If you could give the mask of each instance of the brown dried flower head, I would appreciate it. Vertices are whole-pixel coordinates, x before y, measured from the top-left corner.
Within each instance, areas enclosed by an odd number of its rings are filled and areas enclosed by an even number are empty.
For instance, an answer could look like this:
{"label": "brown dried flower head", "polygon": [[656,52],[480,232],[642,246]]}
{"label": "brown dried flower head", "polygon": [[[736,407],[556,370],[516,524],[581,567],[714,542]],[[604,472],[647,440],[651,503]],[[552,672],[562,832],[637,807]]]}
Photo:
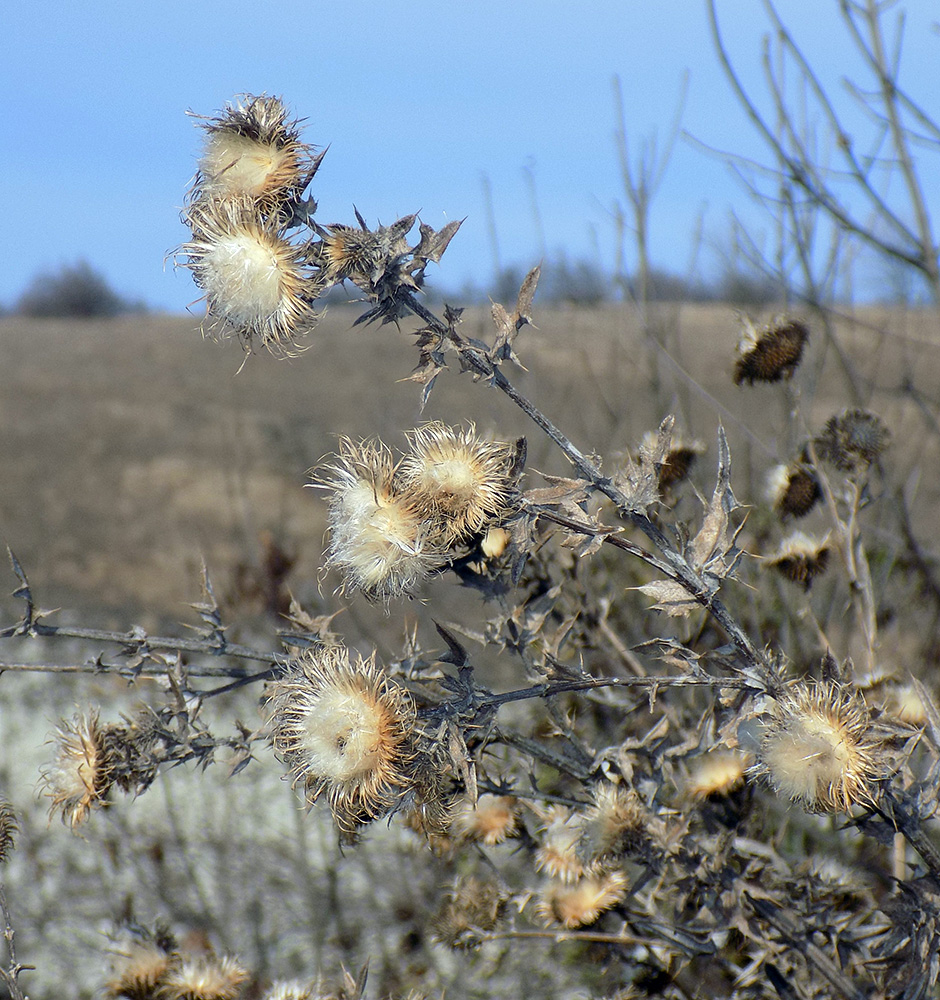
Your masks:
{"label": "brown dried flower head", "polygon": [[337,569],[344,578],[344,592],[359,591],[370,600],[384,600],[412,594],[420,583],[443,564],[444,554],[432,536],[432,529],[409,495],[402,492],[395,462],[388,448],[380,442],[354,442],[342,438],[336,461],[322,467],[314,484],[330,493],[330,541],[326,557],[326,567]]}
{"label": "brown dried flower head", "polygon": [[310,179],[318,162],[311,147],[301,142],[297,121],[291,121],[286,107],[278,97],[244,95],[217,117],[209,119],[203,126],[207,134],[205,149],[199,161],[199,171],[195,192],[197,198],[235,199],[246,197],[261,202],[270,210],[289,198],[300,194]]}
{"label": "brown dried flower head", "polygon": [[180,956],[174,950],[163,947],[155,940],[132,941],[120,954],[116,962],[114,974],[106,985],[106,996],[128,1000],[153,1000],[170,971],[180,960]]}
{"label": "brown dried flower head", "polygon": [[349,651],[342,647],[327,646],[309,650],[292,664],[290,671],[272,686],[268,705],[274,748],[289,766],[295,783],[301,783],[311,804],[325,791],[335,823],[344,837],[353,838],[360,826],[390,811],[412,783],[411,769],[414,708],[408,693],[388,677],[372,658],[352,660]]}
{"label": "brown dried flower head", "polygon": [[738,346],[738,358],[734,367],[733,379],[735,384],[762,382],[773,383],[792,376],[799,364],[809,335],[808,327],[802,322],[785,316],[775,319],[765,327],[758,329],[749,318],[744,318],[744,331]]}
{"label": "brown dried flower head", "polygon": [[777,552],[767,560],[767,565],[791,581],[800,585],[808,591],[814,580],[824,572],[827,568],[831,550],[827,540],[817,540],[802,532],[793,532],[783,540]]}
{"label": "brown dried flower head", "polygon": [[479,797],[475,804],[466,799],[454,813],[452,827],[454,834],[461,839],[480,843],[490,846],[501,843],[516,834],[519,824],[519,813],[516,801],[513,797],[484,794]]}
{"label": "brown dried flower head", "polygon": [[867,706],[856,690],[836,681],[801,682],[790,689],[778,700],[765,724],[753,773],[761,777],[778,793],[814,812],[849,811],[853,805],[863,805],[875,800],[877,779],[885,773],[881,744],[873,732]]}
{"label": "brown dried flower head", "polygon": [[552,881],[545,886],[539,895],[536,912],[547,925],[555,924],[570,929],[591,925],[605,912],[618,904],[626,896],[627,880],[623,872],[612,870],[583,876],[571,883]]}
{"label": "brown dried flower head", "polygon": [[581,833],[578,845],[579,856],[588,866],[604,859],[635,852],[645,846],[649,841],[648,823],[650,816],[632,787],[604,780],[595,786],[592,793],[594,802],[580,817]]}
{"label": "brown dried flower head", "polygon": [[535,854],[535,865],[538,870],[545,872],[554,879],[566,882],[574,882],[584,873],[585,867],[578,853],[578,848],[583,830],[580,815],[571,813],[567,808],[560,806],[551,806],[544,817],[544,825],[537,839],[541,843]]}
{"label": "brown dried flower head", "polygon": [[515,484],[509,473],[513,455],[505,444],[485,441],[478,436],[473,425],[460,429],[435,421],[411,431],[409,435],[410,451],[402,460],[400,472],[404,490],[427,518],[434,521],[447,544],[452,544],[484,530],[486,526],[505,517],[515,501]]}
{"label": "brown dried flower head", "polygon": [[473,948],[478,942],[478,931],[489,932],[496,928],[503,914],[507,896],[497,883],[490,879],[484,879],[473,876],[465,876],[457,879],[444,901],[433,922],[435,938],[454,949]]}
{"label": "brown dried flower head", "polygon": [[849,409],[829,419],[823,431],[814,440],[815,449],[820,459],[830,463],[840,470],[846,472],[861,471],[868,467],[883,453],[890,443],[890,432],[880,417],[869,411],[861,409]]}
{"label": "brown dried flower head", "polygon": [[261,220],[250,201],[234,200],[219,203],[203,202],[194,206],[188,218],[193,231],[192,239],[180,247],[179,253],[185,255],[184,265],[192,270],[195,282],[205,293],[208,313],[226,324],[249,345],[254,337],[275,354],[290,355],[298,339],[316,324],[318,316],[311,305],[323,289],[316,282],[308,265],[305,246],[292,243],[285,238],[277,218]]}
{"label": "brown dried flower head", "polygon": [[689,778],[686,791],[694,798],[701,799],[728,795],[740,788],[744,783],[749,760],[744,754],[728,750],[714,750],[699,758]]}
{"label": "brown dried flower head", "polygon": [[103,731],[95,712],[87,716],[78,715],[70,722],[63,722],[56,730],[56,752],[54,762],[44,770],[42,776],[44,794],[51,799],[50,816],[59,813],[64,823],[73,828],[85,821],[90,811],[102,805],[113,783],[111,770],[108,764]]}
{"label": "brown dried flower head", "polygon": [[766,495],[768,501],[782,520],[805,517],[823,496],[819,481],[811,465],[803,462],[776,465],[768,475]]}
{"label": "brown dried flower head", "polygon": [[169,971],[165,977],[159,993],[161,1000],[236,1000],[240,993],[242,984],[249,978],[249,973],[238,961],[229,956],[218,958],[212,955],[185,957]]}

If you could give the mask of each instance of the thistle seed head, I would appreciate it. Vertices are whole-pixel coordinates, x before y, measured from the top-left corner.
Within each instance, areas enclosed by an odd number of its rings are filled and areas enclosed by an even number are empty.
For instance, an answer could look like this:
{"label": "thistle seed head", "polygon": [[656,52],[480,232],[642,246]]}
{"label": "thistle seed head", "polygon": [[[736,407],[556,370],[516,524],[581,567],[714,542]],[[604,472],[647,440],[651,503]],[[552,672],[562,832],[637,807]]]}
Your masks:
{"label": "thistle seed head", "polygon": [[890,443],[890,432],[880,417],[870,411],[859,409],[850,409],[830,418],[821,434],[815,438],[814,443],[819,458],[830,463],[840,470],[846,472],[861,471],[868,467],[883,453]]}
{"label": "thistle seed head", "polygon": [[50,816],[60,813],[63,822],[73,828],[85,821],[90,811],[102,805],[113,783],[104,743],[103,732],[95,712],[87,716],[76,715],[72,721],[61,723],[55,734],[56,752],[54,762],[44,770],[41,777],[44,793],[51,800]]}
{"label": "thistle seed head", "polygon": [[179,955],[172,950],[161,947],[157,941],[149,940],[133,941],[119,954],[114,974],[106,985],[106,993],[108,997],[129,1000],[153,1000],[167,975],[179,960]]}
{"label": "thistle seed head", "polygon": [[793,532],[783,540],[776,554],[769,558],[767,565],[791,581],[800,585],[808,592],[814,580],[826,570],[830,555],[830,547],[826,539],[817,540],[802,532]]}
{"label": "thistle seed head", "polygon": [[535,865],[537,870],[543,871],[553,878],[565,882],[574,882],[583,875],[585,867],[578,853],[578,847],[582,834],[581,817],[560,806],[552,806],[546,814],[544,826],[539,836],[540,845],[535,854]]}
{"label": "thistle seed head", "polygon": [[711,751],[699,759],[690,776],[687,787],[688,792],[693,798],[700,799],[729,795],[744,784],[748,761],[745,755],[731,751],[719,751]]}
{"label": "thistle seed head", "polygon": [[321,995],[315,984],[301,981],[275,981],[264,995],[263,1000],[320,1000]]}
{"label": "thistle seed head", "polygon": [[476,842],[490,846],[501,843],[517,833],[519,821],[519,816],[516,800],[508,796],[485,794],[479,797],[475,804],[466,799],[455,812],[452,823],[453,832],[463,840]]}
{"label": "thistle seed head", "polygon": [[207,134],[205,149],[199,161],[199,172],[195,190],[196,198],[225,199],[249,198],[271,209],[293,196],[299,195],[308,182],[316,166],[312,148],[302,143],[296,121],[290,121],[287,108],[278,97],[244,95],[238,102],[225,108],[222,114],[205,122],[203,126]]}
{"label": "thistle seed head", "polygon": [[[699,456],[705,452],[705,445],[698,441],[687,441],[678,436],[670,441],[668,448],[658,462],[658,483],[659,491],[662,496],[667,496],[673,488],[686,479]],[[643,437],[636,460],[641,462],[643,454],[656,455],[660,434],[656,431],[648,431]]]}
{"label": "thistle seed head", "polygon": [[380,443],[365,442],[358,445],[344,438],[335,462],[323,467],[314,484],[330,492],[329,508],[330,541],[326,555],[326,567],[338,569],[344,579],[343,592],[360,591],[368,600],[386,600],[412,594],[420,583],[444,563],[444,553],[436,542],[429,524],[410,496],[401,491],[396,465],[388,448]]}
{"label": "thistle seed head", "polygon": [[801,360],[804,348],[809,336],[808,328],[801,321],[786,317],[778,317],[765,327],[758,330],[750,319],[745,318],[745,328],[738,346],[738,356],[733,373],[734,384],[739,385],[746,381],[750,384],[758,381],[771,383],[792,377]]}
{"label": "thistle seed head", "polygon": [[159,995],[166,1000],[236,1000],[240,993],[242,984],[249,978],[249,973],[233,957],[218,958],[212,955],[184,958],[167,973],[163,981]]}
{"label": "thistle seed head", "polygon": [[551,881],[540,893],[537,904],[537,913],[547,925],[559,925],[571,929],[592,924],[606,911],[617,905],[626,895],[627,881],[626,876],[619,869],[582,876],[573,883]]}
{"label": "thistle seed head", "polygon": [[310,271],[304,246],[293,244],[284,238],[277,219],[261,220],[249,202],[237,200],[218,203],[200,203],[193,207],[188,218],[194,234],[178,251],[186,257],[184,265],[192,270],[195,283],[205,291],[208,313],[225,323],[249,345],[256,336],[272,353],[290,355],[297,339],[314,326],[318,318],[311,305],[322,290]]}
{"label": "thistle seed head", "polygon": [[482,440],[472,424],[462,430],[434,421],[409,433],[410,452],[403,458],[400,471],[403,489],[422,513],[438,525],[447,545],[462,541],[505,517],[512,508],[515,498],[515,483],[509,472],[513,454],[506,445]]}
{"label": "thistle seed head", "polygon": [[788,465],[782,464],[775,466],[768,475],[766,494],[767,499],[781,519],[800,518],[808,514],[822,497],[822,491],[817,477],[811,465],[801,462],[796,462]]}
{"label": "thistle seed head", "polygon": [[616,857],[624,853],[634,853],[649,842],[648,822],[649,816],[636,792],[631,787],[602,780],[593,789],[593,803],[581,816],[581,831],[578,847],[579,857],[589,866],[607,858]]}
{"label": "thistle seed head", "polygon": [[797,684],[778,700],[764,725],[753,773],[762,778],[779,794],[813,812],[848,812],[853,805],[863,805],[875,800],[877,779],[885,773],[881,743],[873,732],[867,707],[858,692],[838,682],[821,681]]}
{"label": "thistle seed head", "polygon": [[434,936],[443,943],[454,949],[471,948],[478,944],[478,931],[488,932],[496,928],[505,909],[506,895],[495,881],[470,876],[457,879],[444,901],[434,920]]}
{"label": "thistle seed head", "polygon": [[362,825],[392,810],[412,783],[411,769],[414,708],[408,693],[387,677],[374,658],[353,660],[345,647],[312,648],[292,664],[290,671],[273,685],[268,704],[274,749],[290,768],[294,781],[304,787],[310,805],[325,791],[336,826],[344,837],[352,839]]}

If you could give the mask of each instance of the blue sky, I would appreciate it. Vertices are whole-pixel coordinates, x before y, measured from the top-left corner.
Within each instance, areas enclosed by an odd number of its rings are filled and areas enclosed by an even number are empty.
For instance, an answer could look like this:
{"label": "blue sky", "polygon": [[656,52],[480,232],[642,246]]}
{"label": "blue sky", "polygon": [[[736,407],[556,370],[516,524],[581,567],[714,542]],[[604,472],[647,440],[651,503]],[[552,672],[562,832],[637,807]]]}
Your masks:
{"label": "blue sky", "polygon": [[[353,222],[353,203],[371,223],[417,211],[433,226],[466,216],[467,220],[430,282],[454,290],[469,280],[485,286],[495,267],[481,178],[490,179],[501,263],[526,267],[561,250],[610,268],[615,256],[610,208],[621,192],[614,142],[613,75],[622,80],[628,134],[635,148],[655,133],[662,144],[676,109],[684,70],[690,75],[683,127],[710,146],[754,155],[760,148],[721,74],[709,38],[704,0],[521,2],[481,0],[394,3],[164,0],[160,3],[72,2],[7,5],[1,20],[0,62],[7,126],[0,150],[6,207],[0,256],[0,304],[10,305],[35,273],[85,258],[119,290],[161,309],[181,311],[198,296],[187,271],[164,266],[164,256],[186,237],[178,215],[198,152],[199,134],[186,110],[209,115],[240,92],[278,94],[307,122],[306,141],[330,147],[314,186],[321,222]],[[711,267],[712,245],[726,240],[730,207],[764,225],[724,163],[680,141],[652,209],[652,256],[657,267],[687,273],[697,219],[705,220],[701,266]],[[830,82],[851,68],[833,0],[780,0],[780,9]],[[913,88],[934,100],[940,92],[940,36],[929,26],[939,18],[933,0],[910,0],[904,66]],[[760,89],[759,45],[768,25],[758,0],[718,0],[727,43],[740,60],[743,77]]]}

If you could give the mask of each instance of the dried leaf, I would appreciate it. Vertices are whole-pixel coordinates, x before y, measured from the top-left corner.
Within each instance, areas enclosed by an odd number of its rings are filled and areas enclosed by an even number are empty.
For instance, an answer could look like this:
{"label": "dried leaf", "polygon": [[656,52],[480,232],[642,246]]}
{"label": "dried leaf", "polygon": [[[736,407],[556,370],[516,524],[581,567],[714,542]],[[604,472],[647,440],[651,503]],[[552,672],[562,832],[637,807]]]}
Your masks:
{"label": "dried leaf", "polygon": [[635,588],[654,600],[652,609],[663,611],[670,617],[685,617],[699,606],[697,602],[681,584],[671,580],[660,580]]}

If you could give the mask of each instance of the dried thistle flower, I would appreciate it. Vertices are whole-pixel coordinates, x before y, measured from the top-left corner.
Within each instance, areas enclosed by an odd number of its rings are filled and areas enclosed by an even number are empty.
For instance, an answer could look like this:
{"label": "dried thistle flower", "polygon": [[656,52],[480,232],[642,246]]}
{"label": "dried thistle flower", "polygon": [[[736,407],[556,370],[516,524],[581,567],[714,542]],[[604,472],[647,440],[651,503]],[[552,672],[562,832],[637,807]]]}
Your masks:
{"label": "dried thistle flower", "polygon": [[330,541],[326,557],[326,567],[337,569],[344,577],[344,592],[358,590],[370,600],[384,600],[412,594],[420,583],[444,563],[444,554],[432,536],[432,529],[409,495],[401,492],[396,465],[388,448],[380,442],[354,442],[342,438],[336,462],[323,466],[314,484],[330,493],[329,507]]}
{"label": "dried thistle flower", "polygon": [[501,843],[517,833],[519,821],[519,815],[516,800],[508,796],[484,794],[475,803],[465,800],[455,812],[452,823],[453,832],[461,839],[480,843],[490,846]]}
{"label": "dried thistle flower", "polygon": [[510,473],[513,453],[505,444],[485,441],[478,436],[472,424],[461,430],[435,420],[409,433],[410,452],[402,460],[400,470],[403,489],[427,518],[435,522],[447,545],[463,540],[506,516],[512,507],[515,497],[515,485]]}
{"label": "dried thistle flower", "polygon": [[170,942],[170,947],[165,947],[166,943],[148,936],[146,940],[133,940],[118,956],[114,973],[105,988],[108,997],[129,1000],[153,1000],[172,968],[178,964],[180,957],[174,949],[174,943]]}
{"label": "dried thistle flower", "polygon": [[574,882],[584,874],[585,867],[578,853],[578,845],[583,832],[580,815],[571,813],[567,808],[560,806],[552,806],[544,816],[545,824],[539,836],[540,845],[535,854],[535,865],[538,870],[543,871],[553,878],[566,882]]}
{"label": "dried thistle flower", "polygon": [[504,912],[507,895],[495,881],[471,876],[458,878],[447,895],[433,922],[434,936],[443,943],[454,949],[471,948],[478,944],[478,931],[488,932],[496,928]]}
{"label": "dried thistle flower", "polygon": [[288,109],[278,97],[243,95],[235,104],[227,106],[218,117],[208,119],[203,126],[207,134],[205,149],[199,160],[199,171],[195,192],[197,198],[235,199],[247,197],[262,203],[269,210],[285,200],[299,195],[310,180],[318,164],[311,147],[301,142],[297,121],[290,121]]}
{"label": "dried thistle flower", "polygon": [[50,816],[59,813],[64,823],[73,828],[85,821],[90,811],[102,805],[113,783],[113,777],[108,763],[103,731],[96,712],[85,716],[77,714],[71,722],[63,722],[57,727],[55,739],[57,746],[54,762],[44,770],[41,778],[45,795],[51,799]]}
{"label": "dried thistle flower", "polygon": [[906,684],[892,688],[889,694],[886,707],[889,714],[899,721],[908,725],[917,726],[923,726],[928,722],[927,710],[921,695],[914,684]]}
{"label": "dried thistle flower", "polygon": [[487,529],[482,539],[480,547],[483,554],[487,559],[496,559],[500,557],[506,549],[511,540],[511,534],[507,529],[497,526],[492,526]]}
{"label": "dried thistle flower", "polygon": [[218,958],[212,955],[184,958],[167,973],[160,989],[160,997],[166,1000],[236,1000],[243,984],[249,977],[248,971],[235,959],[229,956]]}
{"label": "dried thistle flower", "polygon": [[846,410],[828,420],[823,430],[814,440],[814,445],[819,458],[830,463],[842,472],[853,472],[866,468],[880,456],[890,443],[890,432],[880,417],[869,411],[855,408]]}
{"label": "dried thistle flower", "polygon": [[[370,230],[363,225],[359,228],[342,224],[315,227],[321,240],[310,248],[329,285],[349,279],[366,293],[374,292],[378,283],[392,265],[409,253],[410,249],[405,237],[414,225],[416,216],[412,215],[403,218],[391,226]],[[408,285],[415,291],[419,286],[412,281]]]}
{"label": "dried thistle flower", "polygon": [[732,751],[717,750],[709,752],[699,759],[689,778],[687,789],[692,797],[699,799],[728,795],[739,788],[744,784],[746,772],[749,763],[747,757],[743,754]]}
{"label": "dried thistle flower", "polygon": [[803,462],[795,462],[788,465],[780,464],[774,467],[768,475],[766,495],[768,501],[782,520],[792,517],[801,518],[810,512],[823,495],[819,481],[811,465]]}
{"label": "dried thistle flower", "polygon": [[218,203],[198,202],[190,211],[188,219],[193,231],[192,239],[181,246],[178,252],[185,255],[184,265],[192,270],[195,283],[205,292],[208,313],[226,323],[249,345],[256,336],[271,352],[289,355],[297,340],[317,323],[318,316],[313,309],[313,302],[323,290],[310,269],[305,245],[292,243],[284,237],[278,218],[261,219],[250,202],[235,200]]}
{"label": "dried thistle flower", "polygon": [[336,826],[344,837],[353,839],[360,826],[390,811],[412,783],[411,766],[414,707],[407,692],[386,676],[373,657],[352,659],[345,647],[310,648],[270,690],[269,711],[274,747],[290,768],[295,783],[302,783],[310,805],[325,791]]}
{"label": "dried thistle flower", "polygon": [[885,772],[882,745],[873,732],[867,706],[856,690],[836,681],[801,682],[791,688],[777,701],[764,725],[753,773],[762,778],[778,793],[814,812],[849,811],[852,806],[873,802],[876,794],[876,782]]}
{"label": "dried thistle flower", "polygon": [[817,540],[802,532],[793,532],[783,540],[776,554],[769,558],[767,564],[787,579],[800,585],[808,591],[814,580],[824,572],[827,568],[831,550],[827,540]]}
{"label": "dried thistle flower", "polygon": [[650,840],[648,826],[650,817],[635,790],[627,786],[603,780],[595,786],[592,792],[594,803],[580,815],[581,832],[577,847],[580,858],[589,866],[603,859],[619,856],[624,853],[634,853],[647,845]]}
{"label": "dried thistle flower", "polygon": [[4,862],[15,847],[15,837],[18,827],[16,816],[11,804],[4,799],[0,799],[0,863]]}
{"label": "dried thistle flower", "polygon": [[546,924],[559,924],[566,928],[571,929],[592,924],[606,911],[617,905],[626,896],[627,880],[623,872],[614,870],[582,876],[573,883],[553,881],[544,887],[539,896],[537,904],[537,913]]}
{"label": "dried thistle flower", "polygon": [[756,381],[772,383],[792,377],[801,360],[804,348],[809,336],[808,328],[803,322],[783,316],[777,318],[759,330],[749,318],[744,317],[744,331],[738,346],[738,356],[733,373],[734,384],[739,385],[745,381],[752,385]]}

